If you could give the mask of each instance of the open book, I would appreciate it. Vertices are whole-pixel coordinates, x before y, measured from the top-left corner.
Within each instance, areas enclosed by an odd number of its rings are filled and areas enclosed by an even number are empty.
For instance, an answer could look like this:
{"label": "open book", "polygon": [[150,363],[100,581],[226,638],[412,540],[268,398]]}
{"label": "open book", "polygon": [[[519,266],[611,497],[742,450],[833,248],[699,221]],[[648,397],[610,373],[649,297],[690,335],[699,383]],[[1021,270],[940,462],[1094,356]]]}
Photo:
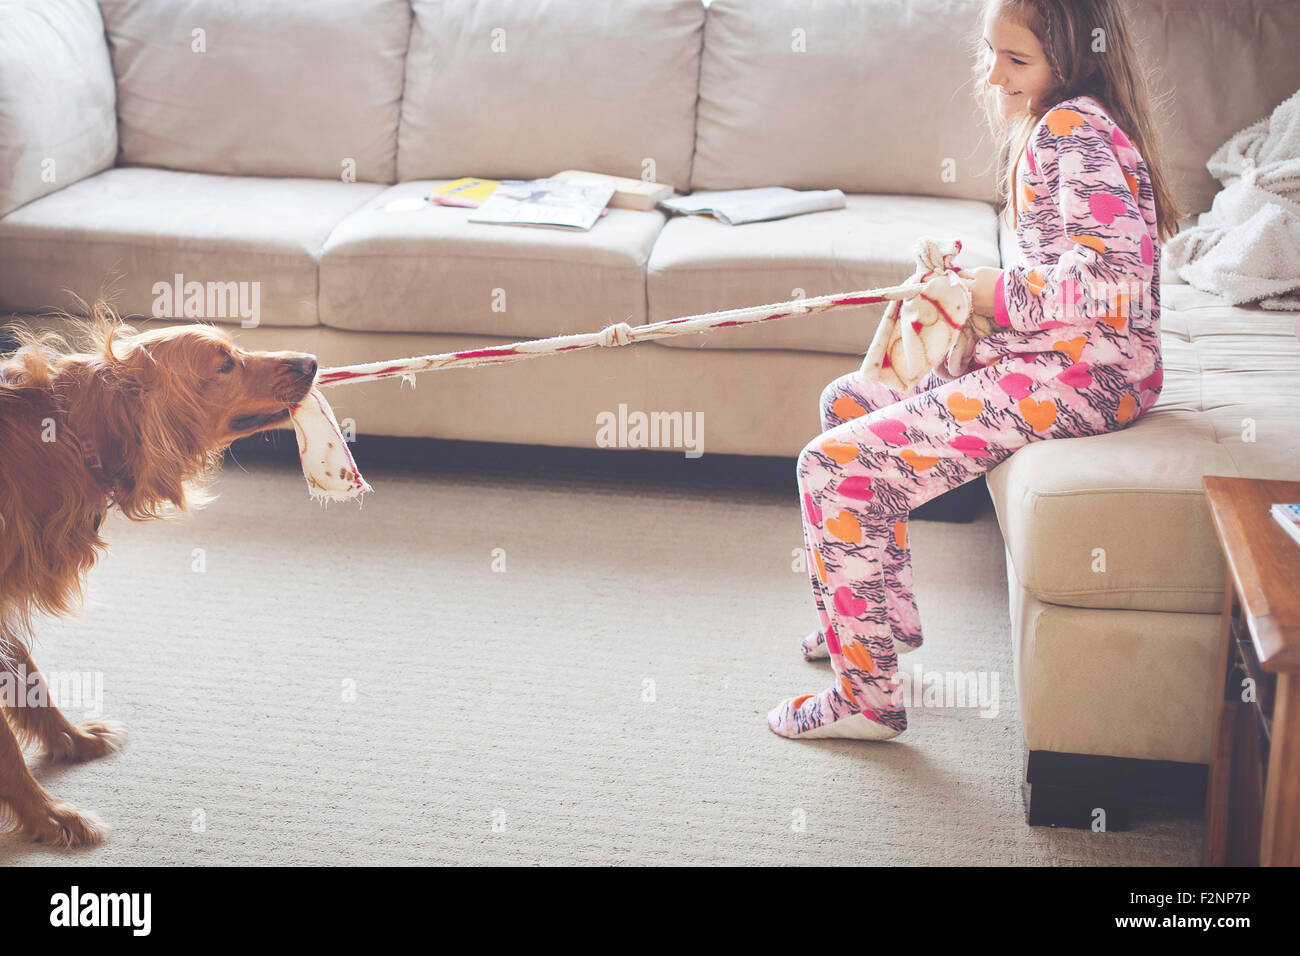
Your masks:
{"label": "open book", "polygon": [[467,216],[467,221],[506,224],[552,226],[589,230],[606,208],[616,188],[610,183],[588,184],[549,179],[529,180],[503,180],[475,211]]}

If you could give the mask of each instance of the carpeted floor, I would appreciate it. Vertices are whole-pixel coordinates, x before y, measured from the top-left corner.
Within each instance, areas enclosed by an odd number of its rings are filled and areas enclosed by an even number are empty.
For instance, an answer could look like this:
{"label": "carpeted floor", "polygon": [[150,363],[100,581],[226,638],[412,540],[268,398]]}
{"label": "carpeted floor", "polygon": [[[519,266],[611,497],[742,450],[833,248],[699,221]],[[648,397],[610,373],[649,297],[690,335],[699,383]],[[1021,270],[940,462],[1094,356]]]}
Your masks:
{"label": "carpeted floor", "polygon": [[[1001,707],[993,718],[971,709],[912,708],[908,732],[890,742],[788,741],[770,733],[763,715],[784,696],[822,690],[832,679],[828,663],[803,662],[797,642],[816,622],[805,573],[791,566],[802,540],[791,461],[787,481],[719,477],[631,476],[632,468],[593,473],[560,452],[503,446],[487,466],[454,461],[416,468],[359,463],[376,490],[361,507],[313,504],[292,455],[226,462],[216,503],[190,517],[136,526],[115,514],[106,528],[113,553],[92,572],[83,616],[44,624],[34,657],[46,672],[101,672],[104,715],[125,722],[132,737],[122,754],[97,763],[56,767],[30,757],[38,778],[59,797],[98,813],[115,831],[99,849],[56,852],[0,835],[0,865],[82,862],[101,864],[793,864],[1196,865],[1201,847],[1200,814],[1139,810],[1130,831],[1110,833],[1027,827],[1020,798],[1021,748],[999,531],[991,507],[966,524],[913,519],[911,534],[917,590],[928,643],[903,666],[998,674]],[[954,556],[989,571],[987,580],[955,585],[940,579],[941,562]]]}

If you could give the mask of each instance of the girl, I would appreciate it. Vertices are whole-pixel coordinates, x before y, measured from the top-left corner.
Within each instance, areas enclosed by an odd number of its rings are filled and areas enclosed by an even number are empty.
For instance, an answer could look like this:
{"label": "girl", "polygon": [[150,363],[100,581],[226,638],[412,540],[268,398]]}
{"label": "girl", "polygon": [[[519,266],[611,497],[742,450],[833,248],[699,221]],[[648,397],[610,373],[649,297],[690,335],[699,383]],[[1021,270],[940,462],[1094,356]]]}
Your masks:
{"label": "girl", "polygon": [[897,671],[897,653],[920,646],[922,637],[912,585],[906,525],[911,509],[984,474],[1032,440],[1093,435],[1125,428],[1151,408],[1160,393],[1159,246],[1183,214],[1167,191],[1152,133],[1148,96],[1118,0],[988,0],[977,52],[976,95],[1009,158],[999,172],[1007,202],[1002,215],[1015,231],[1026,266],[975,269],[970,285],[975,311],[992,317],[1000,330],[978,343],[969,371],[951,382],[931,373],[907,399],[854,371],[832,382],[820,396],[824,433],[801,450],[797,478],[813,596],[822,627],[803,640],[804,657],[830,656],[837,680],[826,690],[785,700],[767,715],[771,730],[786,737],[890,739],[908,727]]}

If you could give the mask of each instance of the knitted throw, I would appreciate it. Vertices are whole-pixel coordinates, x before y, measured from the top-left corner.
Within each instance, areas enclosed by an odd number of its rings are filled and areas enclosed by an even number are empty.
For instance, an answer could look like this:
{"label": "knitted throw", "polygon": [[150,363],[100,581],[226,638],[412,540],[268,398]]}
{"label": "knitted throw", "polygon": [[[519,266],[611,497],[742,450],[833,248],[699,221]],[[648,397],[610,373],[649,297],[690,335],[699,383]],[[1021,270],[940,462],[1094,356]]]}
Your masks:
{"label": "knitted throw", "polygon": [[414,382],[414,373],[437,369],[462,368],[496,364],[594,347],[610,347],[721,328],[739,327],[886,301],[890,302],[865,358],[860,374],[887,382],[905,395],[932,369],[946,378],[960,376],[968,364],[975,342],[994,328],[988,319],[972,314],[970,292],[957,278],[971,276],[952,263],[961,248],[960,241],[919,240],[913,250],[918,262],[916,272],[906,283],[892,287],[793,300],[787,302],[687,316],[634,327],[623,321],[596,332],[572,334],[493,347],[326,369],[320,373],[308,397],[290,409],[302,466],[313,498],[321,501],[358,499],[372,489],[359,472],[332,411],[320,388],[398,377]]}

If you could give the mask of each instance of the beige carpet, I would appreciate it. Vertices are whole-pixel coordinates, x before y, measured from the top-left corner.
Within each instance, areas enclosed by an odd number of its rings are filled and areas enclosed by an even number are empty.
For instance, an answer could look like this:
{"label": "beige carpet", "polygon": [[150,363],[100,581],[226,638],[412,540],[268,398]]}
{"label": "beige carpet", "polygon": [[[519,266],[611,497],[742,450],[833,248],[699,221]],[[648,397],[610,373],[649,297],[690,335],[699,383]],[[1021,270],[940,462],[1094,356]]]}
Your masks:
{"label": "beige carpet", "polygon": [[[805,573],[791,569],[802,538],[793,480],[746,482],[743,474],[697,480],[592,473],[546,450],[505,447],[485,466],[384,467],[359,461],[376,490],[363,507],[313,504],[292,459],[227,461],[215,504],[189,518],[137,526],[115,514],[106,529],[114,551],[92,574],[83,617],[44,625],[35,658],[45,671],[102,671],[104,713],[126,723],[132,736],[122,755],[79,767],[30,762],[45,786],[114,826],[109,842],[93,850],[58,853],[0,835],[0,865],[83,862],[101,864],[796,864],[1195,865],[1202,828],[1198,814],[1138,810],[1131,831],[1108,833],[1027,827],[1020,796],[1021,750],[999,532],[991,507],[969,525],[913,520],[914,567],[927,644],[903,663],[928,669],[998,672],[1002,707],[993,719],[968,709],[913,708],[908,732],[891,742],[788,741],[766,729],[765,711],[786,695],[819,691],[830,682],[829,664],[802,661],[797,641],[816,623]],[[954,586],[939,576],[945,558],[989,569],[987,580]],[[493,571],[494,549],[505,555],[505,573]]]}

